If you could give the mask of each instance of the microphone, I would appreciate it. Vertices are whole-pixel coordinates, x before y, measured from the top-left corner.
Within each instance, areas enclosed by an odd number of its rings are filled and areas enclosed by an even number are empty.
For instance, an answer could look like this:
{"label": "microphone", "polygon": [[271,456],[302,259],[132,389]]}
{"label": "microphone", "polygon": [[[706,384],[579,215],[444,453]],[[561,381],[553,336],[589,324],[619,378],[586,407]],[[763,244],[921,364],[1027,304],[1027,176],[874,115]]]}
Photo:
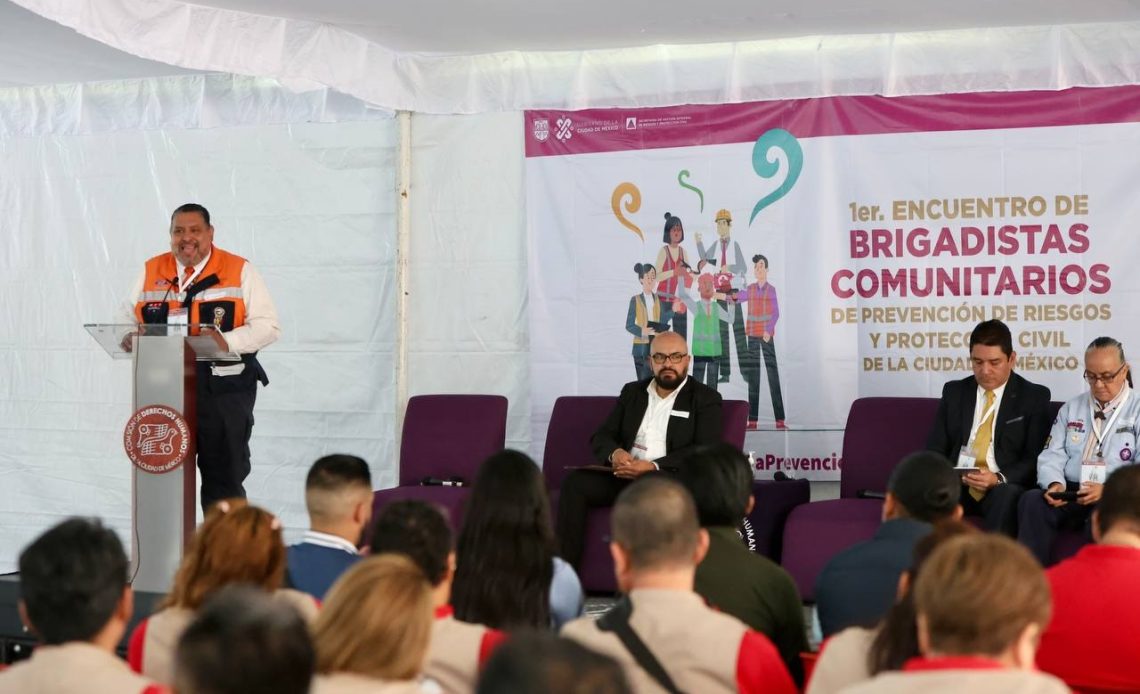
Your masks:
{"label": "microphone", "polygon": [[438,478],[429,476],[422,479],[421,486],[439,486],[462,487],[466,486],[465,482],[461,477],[455,476],[445,479]]}
{"label": "microphone", "polygon": [[167,319],[170,306],[166,303],[171,291],[178,281],[177,275],[172,279],[167,281],[168,288],[161,301],[155,302],[147,302],[142,309],[143,324],[152,324],[165,323]]}

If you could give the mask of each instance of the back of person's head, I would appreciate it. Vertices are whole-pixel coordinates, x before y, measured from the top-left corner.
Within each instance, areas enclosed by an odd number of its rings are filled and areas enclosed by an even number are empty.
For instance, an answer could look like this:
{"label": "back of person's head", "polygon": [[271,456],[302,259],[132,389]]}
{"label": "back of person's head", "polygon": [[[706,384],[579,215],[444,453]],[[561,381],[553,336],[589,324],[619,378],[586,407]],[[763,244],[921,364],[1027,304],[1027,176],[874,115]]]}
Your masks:
{"label": "back of person's head", "polygon": [[383,508],[374,521],[370,547],[372,555],[387,553],[398,553],[409,557],[422,571],[433,586],[438,585],[447,577],[450,566],[449,558],[453,550],[453,534],[448,520],[441,509],[435,505],[421,500],[401,500],[389,504]]}
{"label": "back of person's head", "polygon": [[96,637],[112,619],[123,600],[128,580],[128,562],[118,536],[96,519],[71,518],[55,526],[40,536],[22,551],[19,558],[21,600],[25,616],[30,626],[44,644],[54,645],[75,641],[89,641]]}
{"label": "back of person's head", "polygon": [[751,496],[753,479],[751,468],[745,455],[734,446],[723,442],[698,446],[686,455],[681,467],[679,478],[691,495],[695,504],[700,525],[705,527],[724,526],[738,527],[747,511]]}
{"label": "back of person's head", "polygon": [[[1051,592],[1043,570],[1026,548],[1005,536],[979,533],[950,539],[934,550],[916,579],[914,589],[920,647],[925,654],[1001,656],[1008,653],[1018,654],[1018,663],[1032,664],[1037,639],[1051,616]],[[1025,654],[1026,643],[1031,650]]]}
{"label": "back of person's head", "polygon": [[954,516],[959,508],[961,480],[948,458],[936,452],[922,451],[908,455],[894,468],[889,479],[887,492],[894,500],[886,504],[888,515],[909,517],[921,521],[931,523]]}
{"label": "back of person's head", "polygon": [[423,667],[431,633],[433,614],[432,588],[421,570],[407,557],[395,553],[367,558],[357,563],[338,579],[327,594],[314,628],[318,672],[324,674],[343,672],[388,680],[408,680],[418,676]]}
{"label": "back of person's head", "polygon": [[1140,465],[1127,465],[1114,471],[1107,479],[1103,487],[1101,498],[1094,513],[1094,529],[1098,543],[1109,531],[1121,531],[1140,536]]}
{"label": "back of person's head", "polygon": [[471,491],[457,543],[456,570],[452,593],[452,604],[457,619],[503,629],[525,627],[546,628],[550,625],[549,592],[553,571],[554,541],[544,480],[538,467],[529,456],[515,450],[505,450],[491,456],[481,464]]}
{"label": "back of person's head", "polygon": [[588,649],[572,640],[558,637],[548,632],[526,631],[517,634],[496,649],[484,668],[477,684],[476,694],[629,694],[632,690],[620,665],[611,658]]}
{"label": "back of person's head", "polygon": [[286,554],[279,520],[262,508],[246,504],[232,504],[228,501],[217,504],[197,531],[184,556],[164,605],[196,609],[216,590],[230,584],[248,584],[270,592],[281,587],[285,570]]}
{"label": "back of person's head", "polygon": [[631,571],[694,568],[699,561],[698,550],[701,544],[701,531],[693,499],[682,485],[661,475],[652,475],[641,478],[619,493],[611,515],[612,543],[620,548]]}
{"label": "back of person's head", "polygon": [[917,632],[913,587],[915,577],[921,574],[927,559],[936,548],[953,538],[975,534],[979,532],[975,527],[959,520],[946,520],[936,524],[931,532],[920,539],[914,546],[911,565],[900,578],[899,595],[896,602],[881,620],[868,653],[868,669],[871,675],[890,670],[899,670],[908,659],[920,655]]}
{"label": "back of person's head", "polygon": [[206,601],[179,639],[174,658],[174,685],[179,694],[307,694],[315,668],[315,653],[306,623],[294,607],[259,590],[245,586],[230,586],[220,590]]}
{"label": "back of person's head", "polygon": [[367,504],[370,510],[373,491],[369,465],[360,457],[343,454],[323,456],[312,465],[306,478],[305,489],[306,506],[313,524],[325,524],[338,523],[350,518],[361,504]]}
{"label": "back of person's head", "polygon": [[981,345],[1001,348],[1004,355],[1008,357],[1012,354],[1013,349],[1011,332],[1006,324],[996,319],[990,319],[977,324],[970,334],[968,347],[972,352],[974,345]]}

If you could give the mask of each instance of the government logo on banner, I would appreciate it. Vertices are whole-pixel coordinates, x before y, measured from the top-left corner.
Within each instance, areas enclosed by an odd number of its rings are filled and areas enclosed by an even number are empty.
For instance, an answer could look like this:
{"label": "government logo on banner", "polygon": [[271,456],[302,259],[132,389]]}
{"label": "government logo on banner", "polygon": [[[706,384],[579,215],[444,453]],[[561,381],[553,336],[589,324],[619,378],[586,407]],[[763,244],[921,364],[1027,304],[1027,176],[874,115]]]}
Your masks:
{"label": "government logo on banner", "polygon": [[148,405],[135,412],[128,421],[124,430],[124,448],[128,457],[136,467],[148,473],[161,474],[175,470],[184,463],[189,454],[190,434],[187,422],[175,409],[160,405]]}

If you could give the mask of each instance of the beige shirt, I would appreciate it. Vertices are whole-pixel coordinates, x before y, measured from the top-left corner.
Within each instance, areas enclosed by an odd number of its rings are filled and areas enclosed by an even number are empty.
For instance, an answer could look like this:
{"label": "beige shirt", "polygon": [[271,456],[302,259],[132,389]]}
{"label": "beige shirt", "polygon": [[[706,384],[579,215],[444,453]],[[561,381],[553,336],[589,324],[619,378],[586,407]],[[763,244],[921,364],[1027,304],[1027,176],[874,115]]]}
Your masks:
{"label": "beige shirt", "polygon": [[[194,614],[190,609],[170,606],[152,615],[147,620],[142,656],[142,674],[158,682],[169,684],[173,683],[173,661],[175,649],[182,634],[192,621]],[[281,589],[274,594],[274,599],[283,601],[295,607],[310,627],[314,623],[319,610],[313,596],[291,589]]]}
{"label": "beige shirt", "polygon": [[419,681],[395,681],[383,680],[362,675],[342,672],[328,675],[319,675],[314,679],[310,694],[426,694],[426,690],[421,685]]}
{"label": "beige shirt", "polygon": [[813,670],[807,689],[805,694],[833,694],[847,687],[870,679],[871,675],[868,665],[868,655],[877,631],[860,627],[851,627],[836,634],[825,642],[825,646]]}
{"label": "beige shirt", "polygon": [[1071,690],[1059,679],[1042,673],[1009,669],[1005,670],[952,670],[909,672],[884,672],[868,681],[838,690],[845,694],[1068,694]]}
{"label": "beige shirt", "polygon": [[[693,592],[637,589],[629,594],[634,607],[630,625],[682,691],[702,694],[733,693],[737,691],[736,670],[741,641],[747,629],[743,623],[730,616],[717,612],[706,606],[700,596]],[[600,630],[592,617],[584,617],[564,626],[560,635],[574,640],[589,648],[614,658],[623,668],[635,692],[645,693],[665,691],[637,663],[615,633]]]}
{"label": "beige shirt", "polygon": [[154,683],[130,670],[126,663],[111,653],[85,642],[73,642],[57,646],[40,646],[35,649],[30,659],[16,664],[0,674],[0,694],[133,694],[141,692]]}
{"label": "beige shirt", "polygon": [[434,619],[431,641],[424,670],[424,677],[438,684],[443,692],[452,693],[470,692],[474,690],[479,672],[479,657],[484,635],[488,632],[485,626],[462,622],[450,616]]}

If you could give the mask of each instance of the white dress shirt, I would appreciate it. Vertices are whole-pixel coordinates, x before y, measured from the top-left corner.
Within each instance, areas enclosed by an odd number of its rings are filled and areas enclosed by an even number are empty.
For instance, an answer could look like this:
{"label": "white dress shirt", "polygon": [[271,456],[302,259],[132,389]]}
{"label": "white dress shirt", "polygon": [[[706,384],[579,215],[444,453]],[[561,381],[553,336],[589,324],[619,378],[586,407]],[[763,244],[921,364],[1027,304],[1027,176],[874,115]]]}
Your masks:
{"label": "white dress shirt", "polygon": [[665,397],[658,395],[655,380],[650,380],[647,389],[649,399],[646,411],[640,426],[631,452],[634,458],[653,461],[664,456],[668,453],[666,445],[666,434],[674,403],[679,393],[689,380],[687,375],[680,385]]}

